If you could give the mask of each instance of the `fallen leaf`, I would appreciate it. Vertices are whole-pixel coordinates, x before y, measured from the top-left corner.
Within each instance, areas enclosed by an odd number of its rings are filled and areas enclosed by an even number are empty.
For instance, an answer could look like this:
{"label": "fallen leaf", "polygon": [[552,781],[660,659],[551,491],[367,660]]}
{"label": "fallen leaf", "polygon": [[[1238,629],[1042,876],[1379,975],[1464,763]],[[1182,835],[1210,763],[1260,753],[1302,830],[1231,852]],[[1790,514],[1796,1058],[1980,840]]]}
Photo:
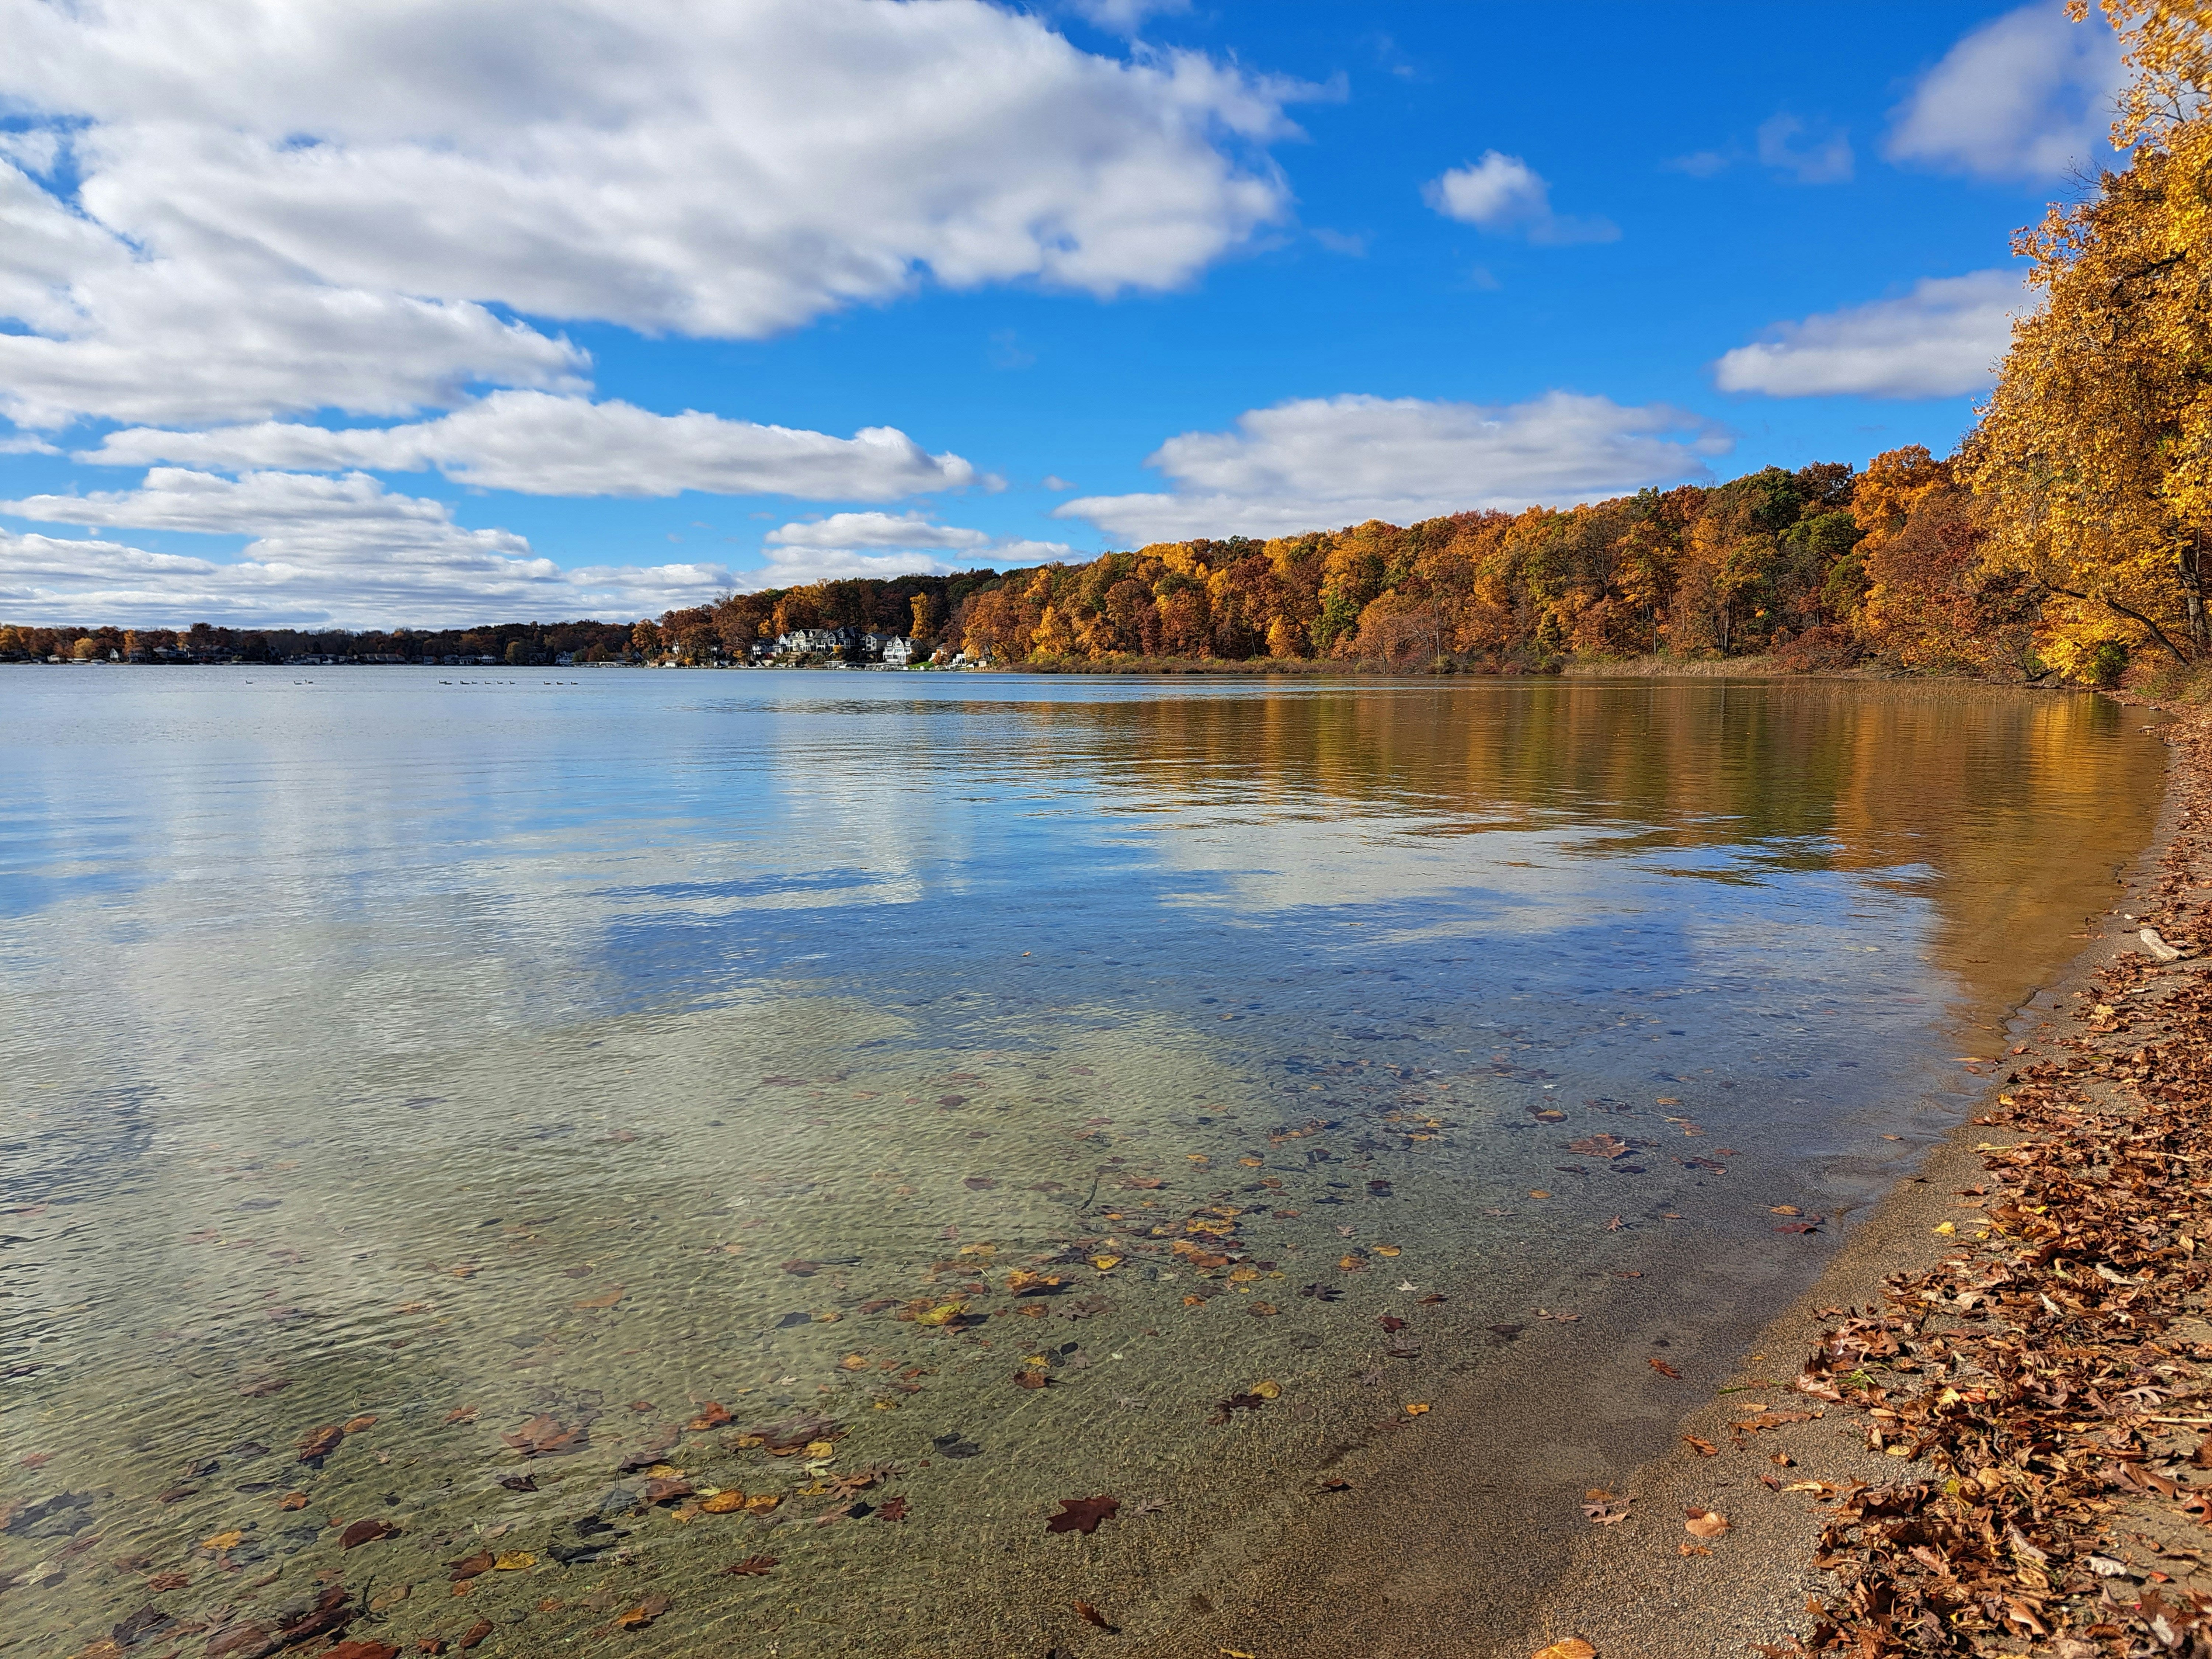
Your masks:
{"label": "fallen leaf", "polygon": [[457,1583],[464,1583],[493,1569],[495,1559],[489,1551],[482,1551],[447,1564],[451,1581]]}
{"label": "fallen leaf", "polygon": [[1726,1534],[1730,1525],[1727,1517],[1720,1512],[1692,1508],[1686,1510],[1686,1530],[1696,1537],[1708,1540],[1716,1539]]}
{"label": "fallen leaf", "polygon": [[763,1576],[778,1564],[778,1559],[762,1555],[755,1555],[726,1567],[722,1570],[725,1575],[736,1576]]}
{"label": "fallen leaf", "polygon": [[296,1510],[305,1508],[309,1500],[306,1493],[298,1492],[286,1493],[279,1501],[279,1508],[285,1510]]}
{"label": "fallen leaf", "polygon": [[647,1480],[641,1490],[641,1495],[647,1503],[653,1504],[665,1504],[693,1495],[693,1488],[688,1481],[678,1478],[665,1477]]}
{"label": "fallen leaf", "polygon": [[398,1534],[399,1528],[383,1520],[371,1518],[356,1521],[348,1526],[341,1534],[340,1542],[342,1549],[348,1550]]}
{"label": "fallen leaf", "polygon": [[343,1425],[343,1432],[348,1435],[360,1433],[373,1426],[379,1419],[374,1414],[365,1414],[353,1418]]}
{"label": "fallen leaf", "polygon": [[1678,1554],[1683,1557],[1703,1556],[1710,1556],[1713,1553],[1705,1546],[1685,1543],[1677,1546]]}
{"label": "fallen leaf", "polygon": [[1802,1212],[1797,1207],[1787,1205],[1770,1206],[1770,1212],[1780,1215],[1796,1216]]}
{"label": "fallen leaf", "polygon": [[1717,1448],[1711,1443],[1694,1436],[1686,1434],[1681,1437],[1684,1442],[1702,1455],[1711,1457],[1717,1455]]}
{"label": "fallen leaf", "polygon": [[1279,1398],[1282,1391],[1279,1384],[1273,1380],[1266,1380],[1255,1384],[1249,1392],[1261,1400],[1272,1400]]}
{"label": "fallen leaf", "polygon": [[1407,1403],[1404,1408],[1407,1415],[1417,1416],[1428,1413],[1431,1407],[1426,1403]]}
{"label": "fallen leaf", "polygon": [[1528,1195],[1533,1199],[1541,1200],[1549,1199],[1553,1195],[1550,1191],[1543,1189],[1530,1189]]}
{"label": "fallen leaf", "polygon": [[549,1414],[538,1413],[516,1431],[501,1435],[504,1443],[526,1457],[550,1455],[578,1449],[586,1442],[582,1428],[571,1428],[559,1423]]}
{"label": "fallen leaf", "polygon": [[443,1421],[447,1425],[472,1422],[478,1417],[478,1408],[473,1406],[468,1406],[457,1408],[448,1413]]}
{"label": "fallen leaf", "polygon": [[611,1308],[621,1301],[626,1292],[624,1286],[616,1285],[594,1297],[578,1300],[573,1305],[578,1309],[604,1309]]}
{"label": "fallen leaf", "polygon": [[1077,1532],[1086,1535],[1093,1533],[1103,1520],[1113,1516],[1120,1507],[1119,1500],[1102,1494],[1088,1498],[1059,1500],[1061,1512],[1048,1518],[1045,1528],[1049,1533]]}
{"label": "fallen leaf", "polygon": [[[700,1413],[684,1425],[690,1431],[702,1431],[722,1426],[732,1421],[732,1414],[719,1402],[709,1401],[701,1408]],[[850,1369],[850,1360],[860,1356],[850,1356],[846,1363]],[[864,1368],[867,1362],[862,1358],[860,1364]]]}
{"label": "fallen leaf", "polygon": [[1538,1651],[1532,1659],[1595,1659],[1597,1650],[1588,1642],[1577,1638],[1567,1638],[1555,1643]]}
{"label": "fallen leaf", "polygon": [[629,1630],[646,1628],[671,1609],[672,1603],[665,1595],[653,1595],[646,1598],[638,1605],[617,1615],[613,1623],[617,1628]]}
{"label": "fallen leaf", "polygon": [[698,1506],[703,1513],[723,1514],[744,1510],[746,1504],[746,1495],[741,1491],[732,1489],[716,1492],[704,1498]]}
{"label": "fallen leaf", "polygon": [[1073,1604],[1075,1612],[1085,1622],[1109,1633],[1118,1633],[1119,1627],[1111,1624],[1094,1605],[1085,1601],[1077,1600]]}
{"label": "fallen leaf", "polygon": [[526,1571],[536,1565],[537,1557],[530,1552],[513,1552],[498,1554],[493,1564],[496,1571]]}
{"label": "fallen leaf", "polygon": [[460,1651],[470,1651],[491,1634],[494,1627],[489,1620],[479,1620],[454,1644]]}
{"label": "fallen leaf", "polygon": [[396,1659],[399,1650],[397,1647],[368,1638],[355,1638],[343,1641],[321,1653],[318,1659]]}
{"label": "fallen leaf", "polygon": [[151,1591],[160,1593],[180,1588],[190,1582],[190,1573],[172,1571],[156,1575],[147,1581],[147,1588]]}
{"label": "fallen leaf", "polygon": [[234,1547],[243,1540],[244,1533],[240,1530],[228,1530],[214,1534],[201,1541],[200,1548],[220,1553]]}
{"label": "fallen leaf", "polygon": [[343,1425],[330,1425],[313,1430],[301,1441],[299,1450],[299,1461],[302,1462],[316,1462],[335,1451],[343,1438],[345,1431]]}
{"label": "fallen leaf", "polygon": [[890,1522],[902,1522],[908,1514],[910,1500],[905,1494],[898,1494],[888,1498],[876,1510],[877,1518]]}
{"label": "fallen leaf", "polygon": [[1680,1373],[1665,1361],[1656,1357],[1647,1357],[1647,1364],[1657,1373],[1671,1379],[1680,1379]]}

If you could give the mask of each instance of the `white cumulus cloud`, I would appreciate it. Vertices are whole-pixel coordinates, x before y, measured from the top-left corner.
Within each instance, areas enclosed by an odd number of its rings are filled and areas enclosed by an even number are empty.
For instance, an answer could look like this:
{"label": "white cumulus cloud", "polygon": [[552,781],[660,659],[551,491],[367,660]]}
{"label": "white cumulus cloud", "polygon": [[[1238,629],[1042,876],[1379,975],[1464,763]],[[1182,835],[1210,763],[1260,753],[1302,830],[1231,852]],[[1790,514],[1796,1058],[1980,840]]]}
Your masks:
{"label": "white cumulus cloud", "polygon": [[2038,0],[1969,31],[1918,82],[1894,113],[1885,149],[1888,158],[1994,179],[2057,179],[2111,154],[2106,135],[2115,96],[2125,82],[2118,42],[2093,7],[2084,24],[2069,22],[2058,0]]}
{"label": "white cumulus cloud", "polygon": [[781,587],[837,577],[885,577],[1042,563],[1077,556],[1067,544],[994,536],[979,529],[938,524],[921,514],[862,511],[832,514],[818,520],[792,522],[768,533],[763,550],[769,564],[758,570],[738,572],[738,585],[744,588]]}
{"label": "white cumulus cloud", "polygon": [[232,479],[177,469],[154,469],[138,489],[86,496],[40,495],[0,504],[0,511],[44,522],[252,538],[239,558],[222,560],[155,552],[119,543],[0,531],[0,615],[18,623],[92,622],[178,626],[201,620],[248,625],[348,626],[436,625],[591,615],[625,618],[703,602],[732,586],[731,572],[714,563],[562,568],[533,554],[525,538],[504,530],[471,530],[455,524],[442,503],[388,494],[375,479],[261,472]]}
{"label": "white cumulus cloud", "polygon": [[456,482],[534,495],[655,497],[691,490],[724,494],[777,494],[808,499],[881,500],[981,483],[975,467],[957,454],[932,455],[896,428],[866,428],[848,439],[691,411],[664,416],[621,401],[599,402],[531,391],[502,391],[434,420],[384,428],[333,428],[271,421],[198,432],[135,427],[115,432],[77,459],[138,467],[164,461],[213,468],[404,471],[434,467]]}
{"label": "white cumulus cloud", "polygon": [[1790,397],[1850,394],[1905,399],[1959,396],[1988,386],[2009,340],[2012,318],[2033,303],[2016,273],[1998,268],[1952,278],[1923,278],[1908,294],[1775,325],[1766,339],[1727,351],[1713,366],[1717,384],[1723,391]]}
{"label": "white cumulus cloud", "polygon": [[1555,391],[1525,404],[1504,406],[1355,395],[1295,400],[1243,414],[1229,432],[1189,433],[1171,439],[1147,460],[1177,485],[1174,492],[1086,497],[1064,503],[1054,516],[1086,519],[1118,537],[1139,543],[1203,536],[1275,536],[1379,519],[1402,524],[1462,510],[1567,504],[1709,475],[1706,462],[1732,448],[1730,437],[1713,423],[1662,404],[1626,407],[1605,398]]}
{"label": "white cumulus cloud", "polygon": [[532,319],[597,321],[702,337],[757,337],[932,281],[956,288],[1024,280],[1101,295],[1176,287],[1288,212],[1288,191],[1264,146],[1291,130],[1282,106],[1302,89],[1188,52],[1113,58],[1080,51],[1037,17],[974,0],[761,0],[704,8],[675,0],[497,0],[438,8],[408,0],[205,0],[186,8],[150,0],[0,0],[0,102],[25,126],[0,174],[0,305],[24,331],[0,331],[0,409],[22,425],[57,425],[75,415],[177,425],[333,409],[387,416],[453,404],[472,384],[580,390],[585,355]]}
{"label": "white cumulus cloud", "polygon": [[1489,149],[1475,163],[1449,170],[1424,187],[1424,199],[1439,214],[1500,234],[1522,234],[1534,243],[1550,245],[1614,240],[1620,235],[1618,228],[1604,218],[1576,218],[1557,215],[1550,204],[1548,183],[1521,158]]}

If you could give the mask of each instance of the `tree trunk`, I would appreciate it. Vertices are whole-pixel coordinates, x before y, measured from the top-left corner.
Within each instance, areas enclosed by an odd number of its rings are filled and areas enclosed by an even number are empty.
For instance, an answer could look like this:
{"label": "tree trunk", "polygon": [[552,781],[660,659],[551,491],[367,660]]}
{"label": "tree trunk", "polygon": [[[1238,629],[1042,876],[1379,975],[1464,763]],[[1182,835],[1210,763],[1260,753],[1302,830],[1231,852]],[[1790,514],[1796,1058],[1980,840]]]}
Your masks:
{"label": "tree trunk", "polygon": [[2208,618],[2203,590],[2204,535],[2201,528],[2195,532],[2191,542],[2181,548],[2178,556],[2188,629],[2192,642],[2200,652],[2212,651],[2212,618]]}

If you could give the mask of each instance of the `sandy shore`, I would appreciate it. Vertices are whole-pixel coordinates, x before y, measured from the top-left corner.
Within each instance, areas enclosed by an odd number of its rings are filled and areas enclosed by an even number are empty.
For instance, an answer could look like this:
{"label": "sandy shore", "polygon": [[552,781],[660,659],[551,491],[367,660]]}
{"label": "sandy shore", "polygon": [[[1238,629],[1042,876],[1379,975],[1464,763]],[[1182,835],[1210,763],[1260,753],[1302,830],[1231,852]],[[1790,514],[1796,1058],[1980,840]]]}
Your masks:
{"label": "sandy shore", "polygon": [[[1577,1325],[1531,1328],[1510,1366],[1468,1365],[1421,1420],[1392,1419],[1385,1402],[1368,1419],[1285,1459],[1286,1498],[1298,1511],[1179,1540],[1181,1554],[1146,1576],[1147,1611],[1110,1644],[1119,1653],[1298,1655],[1300,1659],[1521,1659],[1565,1637],[1588,1640],[1603,1659],[1688,1659],[1798,1642],[1815,1628],[1808,1597],[1841,1599],[1847,1586],[1814,1566],[1839,1491],[1944,1476],[1929,1463],[1869,1449],[1869,1419],[1856,1405],[1792,1389],[1808,1354],[1844,1310],[1880,1304],[1885,1282],[1957,1257],[1961,1224],[1978,1212],[1961,1190],[1988,1185],[1982,1146],[2011,1141],[2004,1128],[1978,1125],[2013,1078],[2093,1045],[2100,976],[2146,968],[2136,918],[2178,909],[2161,884],[2203,888],[2212,864],[2201,830],[2212,722],[2173,726],[2174,774],[2154,842],[2115,887],[2108,914],[2087,919],[2087,944],[2064,974],[2015,1011],[2002,1063],[1987,1067],[1986,1097],[1954,1095],[1960,1123],[1870,1208],[1858,1212],[1815,1279],[1769,1261],[1702,1260],[1655,1233],[1637,1282],[1584,1286]],[[1690,1510],[1725,1514],[1725,1534],[1704,1540],[1685,1530]],[[2161,970],[2172,985],[2207,990],[2205,957]],[[2127,1040],[2154,1041],[2159,1009],[2140,1015]],[[1435,1329],[1436,1339],[1479,1346],[1481,1331]],[[1317,1483],[1347,1482],[1340,1498]]]}
{"label": "sandy shore", "polygon": [[[2010,1066],[1989,1091],[1990,1121],[1965,1123],[1853,1231],[1827,1273],[1765,1331],[1729,1391],[1686,1418],[1680,1431],[1717,1449],[1711,1456],[1686,1440],[1639,1471],[1626,1487],[1631,1519],[1583,1538],[1571,1571],[1533,1596],[1531,1618],[1494,1650],[1525,1654],[1567,1634],[1587,1639],[1605,1659],[1664,1659],[1747,1651],[1756,1644],[1793,1644],[1816,1626],[1808,1598],[1840,1602],[1838,1577],[1815,1570],[1823,1528],[1836,1518],[1835,1492],[1789,1492],[1789,1486],[1815,1481],[1842,1488],[1950,1478],[1944,1458],[1893,1458],[1869,1449],[1869,1418],[1855,1407],[1791,1388],[1808,1355],[1849,1310],[1875,1310],[1887,1281],[1954,1262],[1995,1187],[1984,1151],[2023,1139],[2001,1103],[2008,1087],[2064,1069],[2069,1057],[2184,1043],[2201,1012],[2212,963],[2203,954],[2154,969],[2137,932],[2146,919],[2187,937],[2212,886],[2212,847],[2203,823],[2212,779],[2212,723],[2200,714],[2171,727],[2174,769],[2157,840],[2136,866],[2067,975],[2026,1004],[2013,1023]],[[2053,1646],[2033,1641],[2025,1626],[1998,1626],[1972,1651],[2050,1651],[2078,1659],[2108,1650],[2056,1636],[2067,1622],[2043,1611]],[[2103,1583],[2094,1618],[2127,1626],[2114,1601],[2130,1601],[2158,1568],[2185,1582],[2202,1563],[2164,1559]],[[2138,1309],[2146,1345],[2173,1320],[2191,1321],[2200,1297],[2166,1280],[2172,1305]],[[2100,1547],[2132,1568],[2148,1553],[2124,1506],[2104,1525]],[[1730,1528],[1705,1554],[1686,1554],[1686,1511],[1701,1507],[1726,1512]],[[2118,1041],[2097,1011],[2121,984],[2146,999]],[[2148,1358],[2169,1361],[2166,1381],[2189,1394],[2191,1340],[2169,1339]],[[2131,1109],[2119,1091],[2092,1086],[2085,1094],[2123,1121]],[[2001,1236],[1975,1258],[1992,1264],[2030,1249]],[[1731,1427],[1764,1416],[1804,1418],[1745,1431]],[[2212,1223],[2212,1200],[2199,1200],[2195,1228]],[[2189,1427],[2179,1452],[2185,1455],[2203,1431]],[[2070,1219],[2054,1210],[2049,1221],[2071,1230]]]}

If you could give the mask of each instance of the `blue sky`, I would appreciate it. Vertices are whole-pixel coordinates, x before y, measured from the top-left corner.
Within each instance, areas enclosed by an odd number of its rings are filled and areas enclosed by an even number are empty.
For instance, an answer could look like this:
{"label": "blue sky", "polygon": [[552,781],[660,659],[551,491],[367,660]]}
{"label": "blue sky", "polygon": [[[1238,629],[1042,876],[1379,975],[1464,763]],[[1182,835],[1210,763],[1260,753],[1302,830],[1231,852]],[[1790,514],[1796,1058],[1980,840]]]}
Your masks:
{"label": "blue sky", "polygon": [[0,27],[25,46],[0,67],[0,620],[402,623],[653,612],[743,585],[1065,557],[1194,534],[1260,533],[1546,501],[1957,440],[2021,299],[2007,239],[2102,161],[2117,49],[2051,4],[1515,8],[1077,0],[1019,11],[974,0],[763,0],[708,9],[627,0],[158,4],[0,0]]}

